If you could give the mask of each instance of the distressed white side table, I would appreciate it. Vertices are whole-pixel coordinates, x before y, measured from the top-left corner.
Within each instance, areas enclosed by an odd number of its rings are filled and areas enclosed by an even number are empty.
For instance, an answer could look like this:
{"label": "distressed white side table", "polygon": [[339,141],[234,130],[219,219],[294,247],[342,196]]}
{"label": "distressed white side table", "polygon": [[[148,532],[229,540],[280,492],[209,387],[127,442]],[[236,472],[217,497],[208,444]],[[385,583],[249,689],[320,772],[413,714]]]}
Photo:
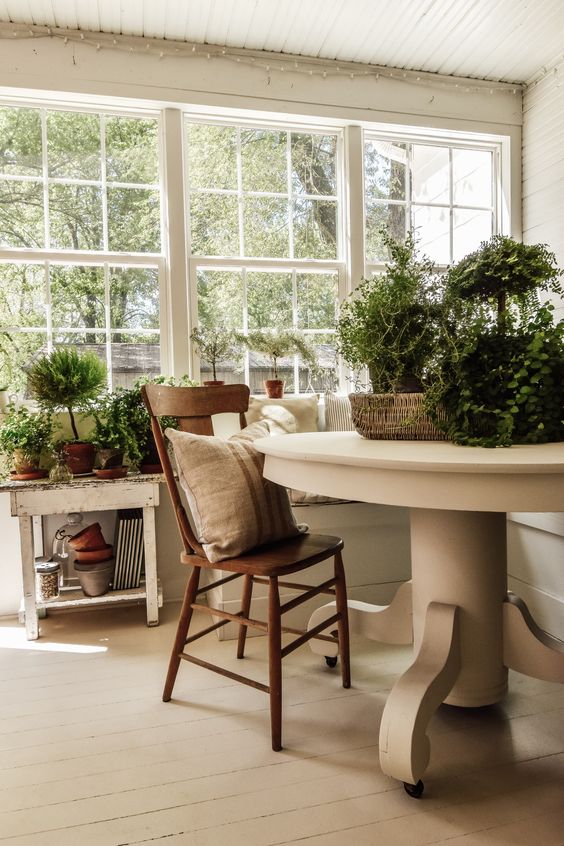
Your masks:
{"label": "distressed white side table", "polygon": [[[27,639],[33,640],[39,637],[38,609],[101,605],[136,600],[146,600],[147,626],[157,626],[159,621],[158,609],[162,604],[162,592],[157,576],[155,521],[154,509],[159,503],[159,487],[160,475],[132,474],[122,479],[100,480],[94,477],[80,478],[61,484],[53,484],[46,480],[23,482],[8,481],[0,485],[0,492],[10,492],[11,514],[18,518],[19,526],[24,597],[23,606]],[[145,581],[137,588],[109,592],[99,597],[86,597],[80,589],[64,588],[59,599],[38,603],[35,591],[33,517],[55,514],[125,509],[141,508],[143,512],[143,532],[145,559]]]}

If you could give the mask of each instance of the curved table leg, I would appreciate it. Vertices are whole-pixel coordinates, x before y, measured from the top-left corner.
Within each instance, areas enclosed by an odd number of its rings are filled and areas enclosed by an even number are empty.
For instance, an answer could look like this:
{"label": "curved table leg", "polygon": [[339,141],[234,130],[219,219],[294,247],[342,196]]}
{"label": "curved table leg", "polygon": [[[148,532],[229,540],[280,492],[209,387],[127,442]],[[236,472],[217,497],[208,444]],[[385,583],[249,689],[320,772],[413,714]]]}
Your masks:
{"label": "curved table leg", "polygon": [[457,606],[431,602],[427,608],[424,631],[420,649],[415,661],[394,686],[385,705],[380,730],[380,761],[383,772],[408,784],[415,785],[424,773],[430,758],[430,744],[425,730],[432,715],[446,697],[456,681],[460,667],[460,644]]}
{"label": "curved table leg", "polygon": [[[412,609],[412,596],[411,583],[409,580],[400,586],[390,604],[386,606],[379,606],[356,600],[348,600],[349,629],[351,634],[359,634],[371,640],[395,644],[408,644],[413,642]],[[335,614],[335,602],[330,602],[315,610],[308,621],[308,631]],[[338,653],[337,647],[327,642],[313,639],[308,642],[313,652],[328,657],[335,657]]]}
{"label": "curved table leg", "polygon": [[508,593],[506,602],[503,603],[503,659],[505,666],[532,677],[543,680],[564,683],[564,642],[548,634],[535,623],[524,601],[512,593]]}

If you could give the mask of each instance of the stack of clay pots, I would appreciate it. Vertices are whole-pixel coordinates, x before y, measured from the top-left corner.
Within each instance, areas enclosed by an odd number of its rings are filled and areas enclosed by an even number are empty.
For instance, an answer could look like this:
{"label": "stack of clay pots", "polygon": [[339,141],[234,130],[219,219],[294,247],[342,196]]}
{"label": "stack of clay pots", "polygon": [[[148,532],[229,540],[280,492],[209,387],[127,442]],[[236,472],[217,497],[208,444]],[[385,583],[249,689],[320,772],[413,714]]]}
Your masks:
{"label": "stack of clay pots", "polygon": [[103,595],[109,590],[114,572],[115,561],[113,557],[113,547],[105,542],[99,523],[93,523],[69,539],[68,544],[76,553],[74,568],[77,573],[81,587],[85,595],[92,597]]}

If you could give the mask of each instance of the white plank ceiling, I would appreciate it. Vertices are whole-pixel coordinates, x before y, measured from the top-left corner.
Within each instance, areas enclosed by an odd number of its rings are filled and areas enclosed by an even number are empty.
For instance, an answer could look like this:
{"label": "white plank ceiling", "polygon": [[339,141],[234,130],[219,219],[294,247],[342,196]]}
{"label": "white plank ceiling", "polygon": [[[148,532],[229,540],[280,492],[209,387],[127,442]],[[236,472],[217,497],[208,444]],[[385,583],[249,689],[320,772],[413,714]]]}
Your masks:
{"label": "white plank ceiling", "polygon": [[349,61],[513,83],[530,83],[564,59],[564,0],[0,0],[0,21],[175,40],[306,56],[329,60]]}

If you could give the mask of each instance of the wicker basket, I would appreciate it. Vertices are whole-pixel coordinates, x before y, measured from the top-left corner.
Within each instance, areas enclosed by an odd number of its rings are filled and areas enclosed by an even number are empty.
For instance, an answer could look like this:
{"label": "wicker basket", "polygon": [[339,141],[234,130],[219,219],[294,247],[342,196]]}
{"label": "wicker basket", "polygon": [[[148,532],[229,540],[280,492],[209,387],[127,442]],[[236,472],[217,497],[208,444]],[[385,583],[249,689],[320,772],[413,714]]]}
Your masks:
{"label": "wicker basket", "polygon": [[368,439],[411,440],[447,440],[447,436],[436,427],[423,408],[423,393],[405,393],[373,394],[351,393],[349,397],[351,404],[352,419],[354,427],[359,434]]}

